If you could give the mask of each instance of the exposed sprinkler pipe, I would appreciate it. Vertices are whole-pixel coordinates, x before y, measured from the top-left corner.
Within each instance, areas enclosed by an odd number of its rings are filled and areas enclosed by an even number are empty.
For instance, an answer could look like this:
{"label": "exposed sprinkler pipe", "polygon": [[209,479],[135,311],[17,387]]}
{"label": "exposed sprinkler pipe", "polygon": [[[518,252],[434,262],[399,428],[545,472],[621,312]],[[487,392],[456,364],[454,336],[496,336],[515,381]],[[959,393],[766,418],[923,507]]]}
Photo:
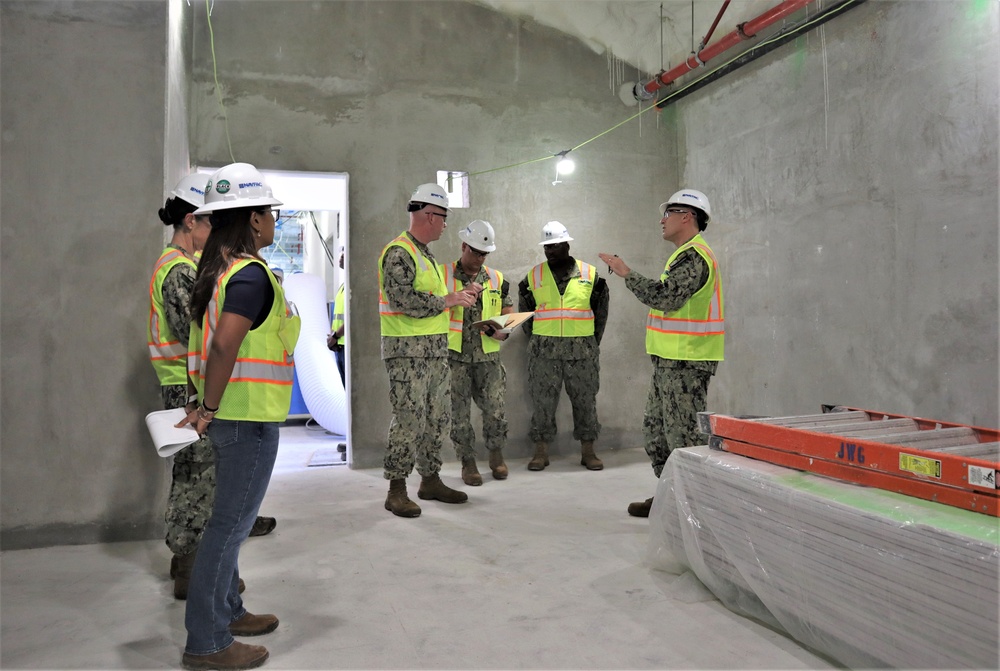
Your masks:
{"label": "exposed sprinkler pipe", "polygon": [[668,104],[674,103],[691,94],[797,38],[803,33],[814,29],[845,12],[866,2],[868,0],[838,0],[835,4],[825,7],[818,13],[806,18],[795,24],[786,26],[772,35],[765,41],[752,47],[720,67],[692,82],[687,82],[681,89],[667,94],[654,104],[661,110]]}
{"label": "exposed sprinkler pipe", "polygon": [[713,44],[689,56],[685,61],[666,72],[662,72],[643,86],[635,85],[634,92],[637,100],[649,100],[657,90],[670,84],[681,76],[703,65],[708,61],[743,41],[753,38],[761,30],[781,20],[808,5],[813,0],[785,0],[760,15],[744,23],[740,24],[732,31]]}

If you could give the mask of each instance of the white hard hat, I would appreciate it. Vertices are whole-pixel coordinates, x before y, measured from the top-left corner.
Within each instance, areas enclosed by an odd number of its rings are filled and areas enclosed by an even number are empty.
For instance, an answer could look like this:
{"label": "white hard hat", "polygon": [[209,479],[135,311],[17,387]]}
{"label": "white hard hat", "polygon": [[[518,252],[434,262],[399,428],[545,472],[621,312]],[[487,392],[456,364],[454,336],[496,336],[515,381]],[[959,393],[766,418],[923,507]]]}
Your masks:
{"label": "white hard hat", "polygon": [[461,241],[478,251],[485,252],[492,252],[496,250],[494,229],[489,222],[482,220],[475,220],[457,233]]}
{"label": "white hard hat", "polygon": [[192,173],[179,181],[174,189],[171,193],[172,196],[179,198],[196,207],[200,207],[204,204],[206,183],[208,182],[208,176],[201,173]]}
{"label": "white hard hat", "polygon": [[433,183],[419,185],[415,190],[408,201],[412,203],[422,203],[431,204],[442,208],[448,211],[448,199],[444,188],[437,184]]}
{"label": "white hard hat", "polygon": [[550,221],[543,227],[540,245],[555,244],[574,240],[569,234],[567,229],[564,225],[557,221]]}
{"label": "white hard hat", "polygon": [[234,163],[218,169],[207,182],[204,205],[197,210],[194,214],[207,214],[218,210],[251,207],[257,208],[282,205],[282,202],[274,198],[272,191],[261,174],[253,165],[246,163]]}
{"label": "white hard hat", "polygon": [[692,189],[682,189],[671,196],[669,200],[660,205],[660,209],[661,215],[665,215],[665,211],[669,205],[683,205],[700,211],[705,214],[705,224],[711,220],[711,209],[709,201],[706,195],[699,191]]}

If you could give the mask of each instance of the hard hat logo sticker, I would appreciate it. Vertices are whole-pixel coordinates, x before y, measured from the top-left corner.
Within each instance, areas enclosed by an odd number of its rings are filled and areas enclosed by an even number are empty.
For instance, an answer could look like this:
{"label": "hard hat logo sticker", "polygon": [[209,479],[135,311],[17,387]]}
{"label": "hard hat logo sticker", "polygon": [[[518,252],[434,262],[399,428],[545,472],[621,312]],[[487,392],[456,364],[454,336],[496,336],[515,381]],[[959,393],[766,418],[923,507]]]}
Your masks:
{"label": "hard hat logo sticker", "polygon": [[228,180],[220,180],[216,186],[216,191],[221,194],[226,194],[230,189],[230,184]]}

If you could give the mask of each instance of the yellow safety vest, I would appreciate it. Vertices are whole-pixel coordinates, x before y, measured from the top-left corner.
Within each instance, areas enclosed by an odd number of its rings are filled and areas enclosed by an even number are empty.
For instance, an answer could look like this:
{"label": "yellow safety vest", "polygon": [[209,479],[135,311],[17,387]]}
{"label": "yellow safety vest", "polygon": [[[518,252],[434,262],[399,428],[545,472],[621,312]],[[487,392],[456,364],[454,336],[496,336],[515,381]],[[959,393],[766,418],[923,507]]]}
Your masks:
{"label": "yellow safety vest", "polygon": [[187,384],[187,374],[185,362],[187,349],[172,331],[166,318],[163,295],[163,284],[170,271],[179,264],[186,263],[193,267],[197,265],[180,250],[169,247],[164,249],[154,267],[149,287],[150,303],[149,317],[147,323],[147,343],[151,362],[162,386]]}
{"label": "yellow safety vest", "polygon": [[596,269],[591,264],[576,260],[580,276],[571,278],[562,296],[559,292],[557,284],[546,261],[534,267],[529,276],[529,286],[535,298],[536,306],[533,322],[532,332],[537,335],[561,337],[576,337],[591,336],[595,335],[594,314],[591,308],[590,301],[596,275]]}
{"label": "yellow safety vest", "polygon": [[[482,306],[481,319],[486,320],[500,315],[502,308],[502,289],[503,275],[498,271],[483,266],[483,270],[487,275],[487,284],[483,289],[481,296]],[[449,349],[458,352],[462,352],[462,335],[464,320],[464,308],[458,305],[451,307],[448,343]],[[457,261],[445,266],[445,278],[446,286],[449,292],[461,291],[464,287],[464,283],[456,279]],[[500,347],[500,342],[490,336],[482,335],[482,343],[484,354],[499,351]]]}
{"label": "yellow safety vest", "polygon": [[380,255],[378,268],[380,328],[382,336],[401,337],[444,334],[448,333],[449,323],[448,311],[444,310],[439,315],[419,319],[400,312],[393,311],[384,295],[384,287],[383,264],[385,256],[391,247],[398,246],[407,251],[413,259],[416,267],[414,286],[416,291],[443,297],[448,294],[441,267],[435,260],[426,257],[404,232],[385,247]]}
{"label": "yellow safety vest", "polygon": [[[343,283],[337,291],[334,303],[334,312],[330,331],[335,332],[344,325],[345,319],[345,286]],[[334,341],[339,345],[344,345],[346,338],[346,333]]]}
{"label": "yellow safety vest", "polygon": [[706,262],[709,268],[709,275],[705,285],[694,294],[685,305],[676,311],[666,314],[662,311],[651,309],[648,314],[646,328],[646,349],[649,354],[666,359],[696,361],[723,361],[725,328],[723,294],[717,259],[705,240],[699,234],[676,250],[669,258],[660,281],[667,280],[672,262],[683,252],[693,248]]}
{"label": "yellow safety vest", "polygon": [[200,397],[204,398],[205,369],[212,340],[221,314],[228,282],[237,272],[251,263],[258,263],[266,270],[274,292],[274,299],[268,316],[258,328],[250,330],[240,346],[232,373],[222,398],[216,417],[236,421],[278,422],[287,420],[293,383],[294,361],[292,355],[302,323],[286,302],[281,285],[265,264],[255,259],[240,259],[233,263],[218,279],[214,294],[207,308],[201,326],[193,323],[188,358],[188,374],[194,382]]}

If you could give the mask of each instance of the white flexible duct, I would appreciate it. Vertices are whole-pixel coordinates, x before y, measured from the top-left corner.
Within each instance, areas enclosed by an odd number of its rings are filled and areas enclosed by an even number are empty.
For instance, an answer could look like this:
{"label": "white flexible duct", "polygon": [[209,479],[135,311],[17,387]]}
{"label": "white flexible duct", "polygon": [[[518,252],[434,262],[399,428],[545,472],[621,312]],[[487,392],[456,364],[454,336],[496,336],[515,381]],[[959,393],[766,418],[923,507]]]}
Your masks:
{"label": "white flexible duct", "polygon": [[327,336],[330,331],[325,283],[323,279],[315,275],[304,273],[296,273],[285,277],[283,284],[287,299],[295,304],[302,322],[300,336],[294,351],[295,366],[301,393],[310,414],[326,430],[339,435],[346,435],[348,431],[346,396],[333,353],[327,348]]}

